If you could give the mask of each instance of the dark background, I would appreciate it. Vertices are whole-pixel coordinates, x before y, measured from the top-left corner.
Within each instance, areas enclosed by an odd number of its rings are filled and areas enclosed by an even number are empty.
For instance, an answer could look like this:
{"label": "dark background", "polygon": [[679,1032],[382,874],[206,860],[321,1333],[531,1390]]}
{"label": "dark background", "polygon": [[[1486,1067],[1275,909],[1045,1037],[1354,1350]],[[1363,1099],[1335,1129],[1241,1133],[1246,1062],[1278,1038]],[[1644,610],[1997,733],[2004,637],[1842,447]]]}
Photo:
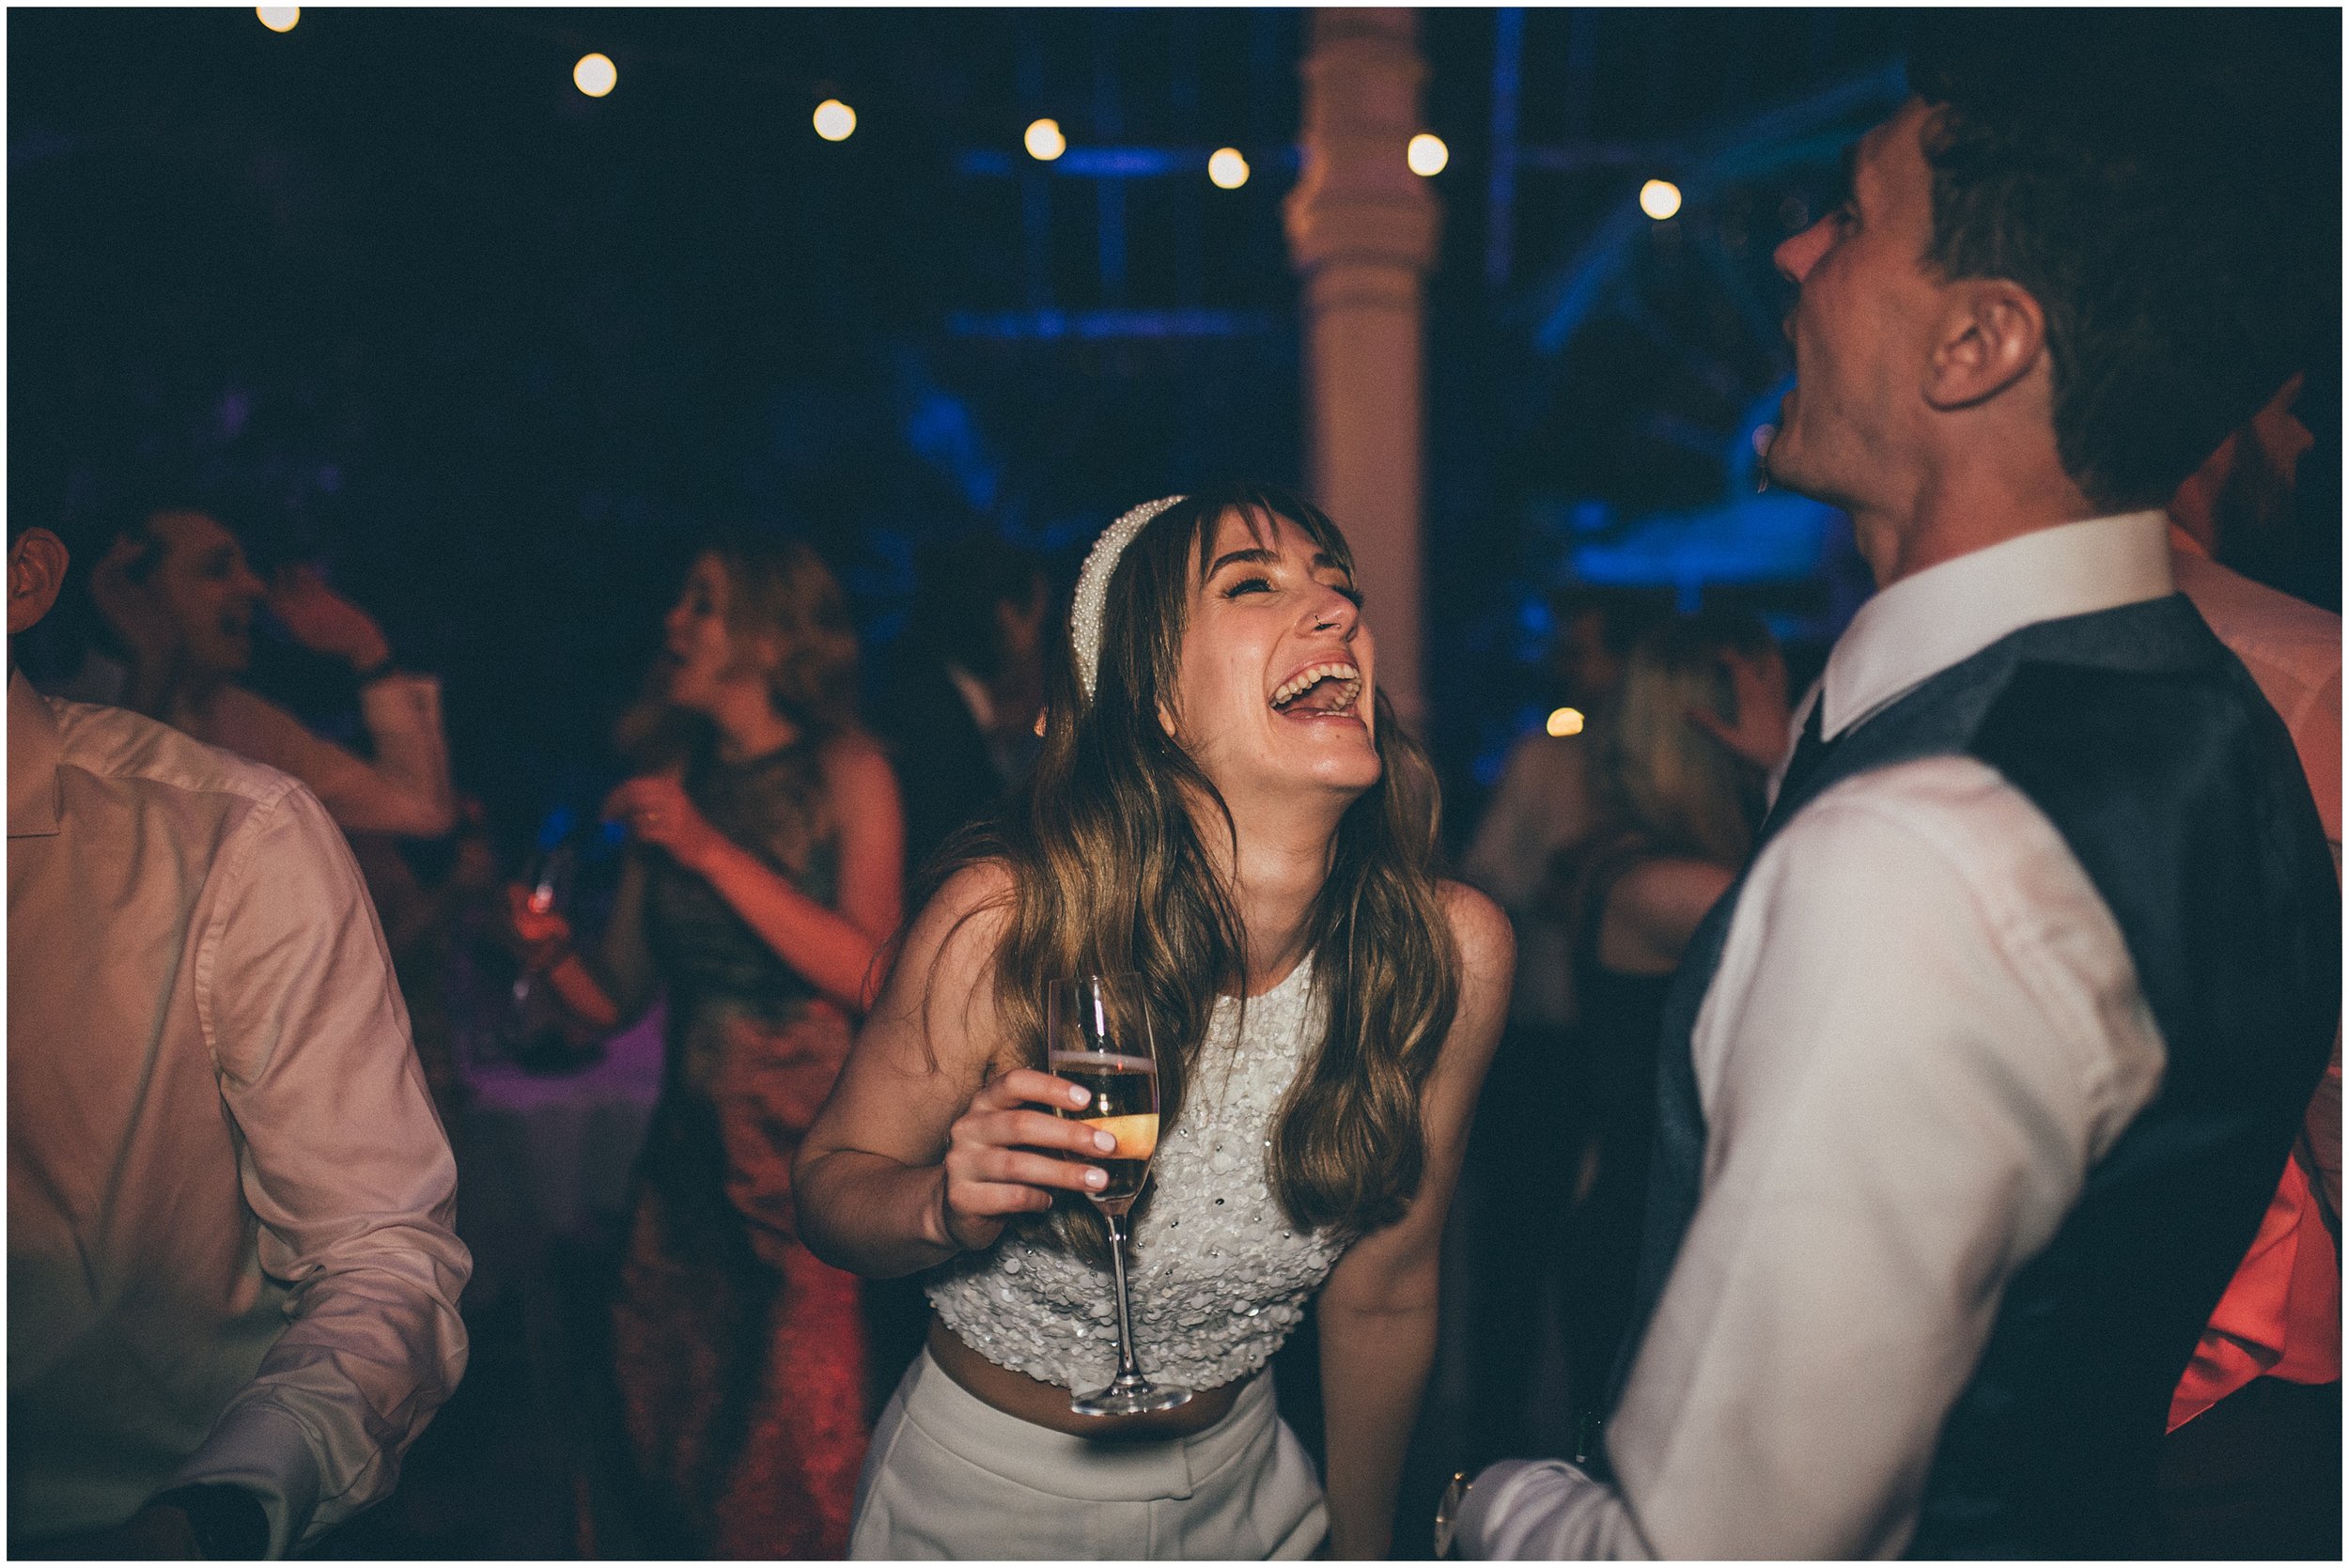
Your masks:
{"label": "dark background", "polygon": [[[310,10],[284,36],[242,9],[10,11],[8,18],[10,504],[85,522],[131,495],[195,490],[219,504],[263,563],[312,559],[383,620],[404,662],[443,675],[459,780],[515,839],[560,795],[583,804],[606,776],[605,728],[652,652],[658,618],[695,538],[741,521],[804,531],[841,572],[875,658],[900,633],[921,544],[983,529],[1048,551],[1066,575],[1089,536],[1127,504],[1222,475],[1301,476],[1299,338],[1279,202],[1294,179],[1304,14],[1289,10]],[[1462,826],[1507,745],[1550,700],[1537,667],[1552,586],[1577,579],[1644,582],[1753,605],[1813,657],[1860,592],[1842,534],[1783,496],[1750,507],[1745,440],[1789,369],[1768,250],[1827,197],[1842,144],[1897,95],[1903,12],[1425,11],[1426,122],[1449,143],[1442,258],[1428,286],[1428,729]],[[2327,604],[2339,603],[2337,347],[2303,407],[2321,442],[2307,466],[2308,536],[2262,572]],[[1172,171],[1109,180],[1028,160],[1019,138],[1037,115],[1058,117],[1074,149],[1137,148]],[[282,644],[265,646],[255,681],[317,714],[337,706],[333,681]],[[1681,179],[1690,201],[1672,224],[1648,223],[1629,204],[1652,176]],[[617,90],[591,101],[571,85],[571,63],[593,48],[618,63]],[[1238,193],[1207,184],[1205,151],[1227,143],[1247,152],[1254,176]],[[846,144],[813,134],[813,104],[836,94],[861,116]],[[1659,513],[1700,520],[1656,545]]]}

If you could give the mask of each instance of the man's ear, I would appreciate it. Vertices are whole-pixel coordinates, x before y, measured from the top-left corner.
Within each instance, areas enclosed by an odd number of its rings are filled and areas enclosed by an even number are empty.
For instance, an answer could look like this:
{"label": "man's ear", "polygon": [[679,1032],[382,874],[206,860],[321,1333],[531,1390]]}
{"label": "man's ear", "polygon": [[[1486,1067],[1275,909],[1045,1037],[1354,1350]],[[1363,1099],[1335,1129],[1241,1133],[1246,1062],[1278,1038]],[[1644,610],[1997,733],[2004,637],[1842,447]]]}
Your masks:
{"label": "man's ear", "polygon": [[70,560],[66,546],[55,534],[45,528],[32,527],[10,545],[8,559],[8,633],[15,634],[31,629],[50,611],[62,590]]}
{"label": "man's ear", "polygon": [[1923,392],[1927,404],[1947,412],[1983,403],[2025,378],[2040,362],[2046,350],[2046,318],[2039,303],[2024,288],[2004,279],[1967,279],[1946,289],[1947,306],[1937,336]]}

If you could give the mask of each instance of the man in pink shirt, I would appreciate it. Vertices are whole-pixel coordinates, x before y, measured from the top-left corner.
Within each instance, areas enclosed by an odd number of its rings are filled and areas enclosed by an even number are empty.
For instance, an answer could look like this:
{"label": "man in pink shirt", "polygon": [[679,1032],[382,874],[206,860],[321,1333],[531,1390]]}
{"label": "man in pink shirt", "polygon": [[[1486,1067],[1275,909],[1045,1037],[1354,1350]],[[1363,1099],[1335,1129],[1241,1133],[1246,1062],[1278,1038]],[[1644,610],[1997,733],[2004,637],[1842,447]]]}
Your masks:
{"label": "man in pink shirt", "polygon": [[[2341,1063],[2338,1040],[2332,1063],[2256,1237],[2210,1321],[2172,1400],[2162,1479],[2164,1506],[2185,1556],[2336,1558],[2341,1544],[2341,1265],[2336,1237],[2341,1188]],[[2227,543],[2289,520],[2296,464],[2314,439],[2292,411],[2303,381],[2296,374],[2183,486],[2170,507],[2174,580],[2223,643],[2240,659],[2290,731],[2339,866],[2341,838],[2341,619],[2221,567],[2213,557]]]}
{"label": "man in pink shirt", "polygon": [[[380,929],[347,847],[318,799],[296,780],[119,708],[49,699],[36,692],[11,660],[8,682],[8,1550],[15,1557],[276,1557],[297,1550],[393,1490],[401,1455],[462,1376],[468,1343],[457,1305],[471,1258],[452,1231],[456,1168],[417,1065]],[[9,635],[26,631],[53,604],[68,561],[61,540],[18,523],[9,546]]]}

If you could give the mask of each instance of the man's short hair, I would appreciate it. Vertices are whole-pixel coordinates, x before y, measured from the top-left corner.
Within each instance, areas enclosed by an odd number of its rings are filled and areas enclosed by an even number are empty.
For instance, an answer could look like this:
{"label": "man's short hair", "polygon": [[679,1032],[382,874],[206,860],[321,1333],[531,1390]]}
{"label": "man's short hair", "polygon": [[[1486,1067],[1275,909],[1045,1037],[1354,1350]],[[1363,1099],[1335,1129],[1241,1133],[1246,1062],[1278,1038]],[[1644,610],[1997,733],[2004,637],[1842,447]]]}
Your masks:
{"label": "man's short hair", "polygon": [[1932,259],[1948,278],[1999,277],[2026,288],[2044,309],[2054,380],[2053,427],[2063,470],[2100,508],[2122,510],[2159,505],[2307,355],[2316,314],[2338,298],[2340,15],[2338,11],[1960,12],[1928,30],[1910,58],[1911,87],[1937,111],[1923,140],[1934,180]]}

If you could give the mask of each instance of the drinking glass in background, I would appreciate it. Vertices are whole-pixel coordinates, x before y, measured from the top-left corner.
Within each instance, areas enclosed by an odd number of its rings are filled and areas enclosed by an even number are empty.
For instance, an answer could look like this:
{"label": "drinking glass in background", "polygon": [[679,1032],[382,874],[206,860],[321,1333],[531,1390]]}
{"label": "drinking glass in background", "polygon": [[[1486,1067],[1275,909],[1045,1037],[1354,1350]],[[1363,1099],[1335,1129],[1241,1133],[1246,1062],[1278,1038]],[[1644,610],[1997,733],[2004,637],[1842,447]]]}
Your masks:
{"label": "drinking glass in background", "polygon": [[[525,869],[524,883],[529,889],[527,907],[536,914],[566,913],[577,869],[578,852],[568,832],[534,855]],[[526,1028],[528,1007],[534,986],[534,977],[526,968],[514,982],[512,999],[518,1026]]]}
{"label": "drinking glass in background", "polygon": [[1159,1082],[1154,1043],[1139,975],[1090,974],[1048,983],[1046,1003],[1048,1067],[1054,1075],[1090,1092],[1086,1106],[1060,1113],[1112,1135],[1116,1147],[1106,1157],[1090,1157],[1110,1178],[1101,1190],[1086,1194],[1102,1214],[1109,1232],[1116,1296],[1117,1374],[1107,1389],[1071,1397],[1072,1412],[1091,1416],[1132,1415],[1174,1408],[1191,1398],[1190,1389],[1153,1383],[1141,1370],[1135,1350],[1126,1262],[1127,1216],[1147,1181],[1159,1132]]}

